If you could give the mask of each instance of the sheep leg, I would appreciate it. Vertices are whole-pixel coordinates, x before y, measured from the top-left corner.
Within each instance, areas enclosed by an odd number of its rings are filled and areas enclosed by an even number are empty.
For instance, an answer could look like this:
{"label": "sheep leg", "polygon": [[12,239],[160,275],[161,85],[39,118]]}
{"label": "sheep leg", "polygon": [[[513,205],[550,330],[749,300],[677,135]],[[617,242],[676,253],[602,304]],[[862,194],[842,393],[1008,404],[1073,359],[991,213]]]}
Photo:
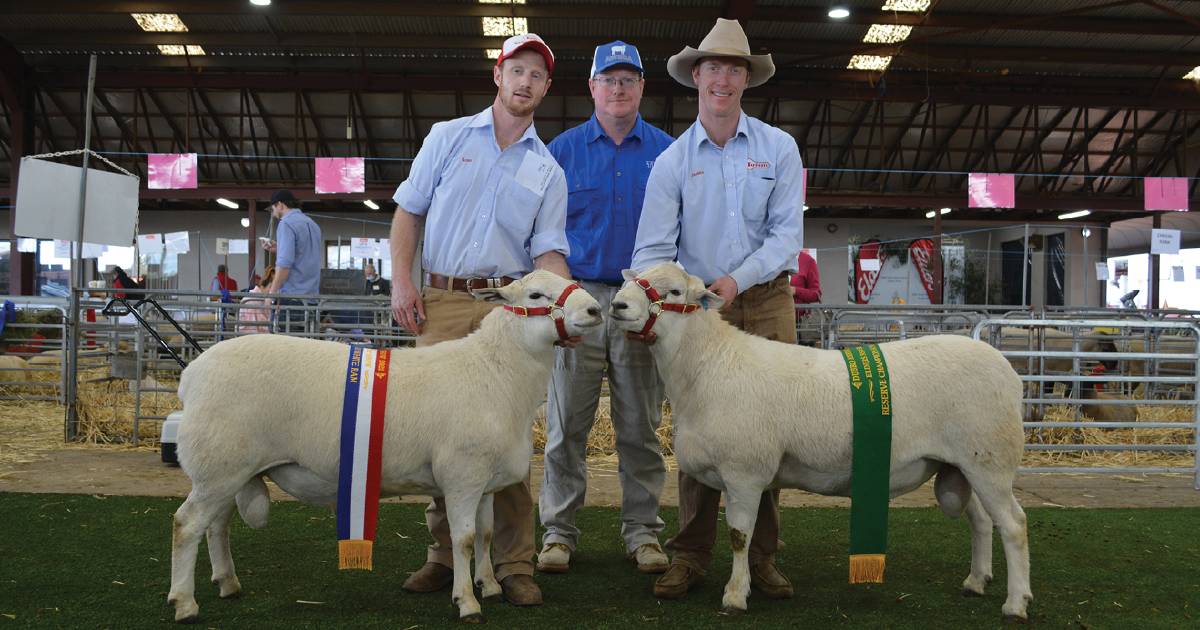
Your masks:
{"label": "sheep leg", "polygon": [[230,522],[235,505],[232,502],[223,507],[206,530],[207,543],[212,571],[211,582],[219,586],[221,598],[229,598],[237,596],[241,591],[240,583],[236,575],[229,542]]}
{"label": "sheep leg", "polygon": [[978,498],[1000,532],[1005,553],[1008,579],[1007,588],[1007,598],[1002,608],[1005,617],[1026,620],[1028,602],[1032,600],[1029,578],[1030,566],[1026,516],[1011,491],[1011,479],[1002,484],[991,480],[979,480],[969,477]]}
{"label": "sheep leg", "polygon": [[471,561],[475,546],[475,520],[482,494],[477,492],[469,494],[448,494],[445,499],[447,515],[449,521],[453,560],[453,577],[452,602],[459,607],[459,617],[462,622],[479,623],[483,621],[480,605],[474,594],[471,581]]}
{"label": "sheep leg", "polygon": [[222,501],[213,499],[211,495],[203,498],[197,492],[194,485],[193,490],[173,516],[172,557],[172,577],[171,586],[168,596],[168,603],[175,607],[175,621],[180,622],[191,622],[198,618],[199,607],[194,598],[194,578],[196,559],[200,539],[221,509]]}
{"label": "sheep leg", "polygon": [[748,553],[757,516],[763,487],[734,486],[727,483],[726,501],[727,499],[726,517],[729,528],[733,555],[731,577],[725,589],[722,601],[722,612],[726,614],[739,614],[747,611],[747,600],[750,590],[750,579]]}
{"label": "sheep leg", "polygon": [[499,597],[503,591],[495,577],[490,551],[493,534],[493,521],[494,517],[493,506],[494,494],[484,494],[481,499],[476,514],[475,563],[475,585],[480,588],[482,599],[487,600]]}
{"label": "sheep leg", "polygon": [[971,531],[971,567],[969,575],[962,584],[962,594],[969,596],[982,596],[987,583],[992,580],[992,547],[993,523],[976,496],[972,493],[966,506],[966,511]]}

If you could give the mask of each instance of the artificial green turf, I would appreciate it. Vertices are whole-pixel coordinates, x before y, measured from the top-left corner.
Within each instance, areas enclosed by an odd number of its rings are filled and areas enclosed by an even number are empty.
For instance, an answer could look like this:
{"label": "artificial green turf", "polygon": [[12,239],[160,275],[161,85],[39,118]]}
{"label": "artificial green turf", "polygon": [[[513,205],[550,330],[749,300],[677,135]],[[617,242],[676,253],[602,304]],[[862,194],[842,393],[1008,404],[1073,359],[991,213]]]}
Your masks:
{"label": "artificial green turf", "polygon": [[[1000,626],[1006,573],[998,534],[995,543],[995,579],[984,598],[964,598],[958,588],[969,569],[969,539],[965,520],[948,520],[935,509],[892,509],[886,585],[851,586],[846,583],[848,511],[841,509],[785,509],[781,565],[797,587],[794,600],[772,602],[752,593],[749,614],[734,619],[718,615],[721,591],[730,569],[724,524],[708,580],[681,602],[660,602],[651,595],[652,576],[639,575],[623,556],[616,510],[587,508],[578,517],[585,538],[567,575],[537,577],[547,599],[544,606],[522,610],[502,603],[483,605],[491,626],[504,628],[769,627],[975,628]],[[173,622],[173,609],[165,603],[170,577],[171,514],[180,499],[0,493],[0,626],[162,628]],[[197,591],[202,627],[364,627],[425,628],[457,625],[449,594],[413,595],[399,590],[404,577],[423,562],[426,535],[421,505],[382,505],[374,573],[336,571],[335,522],[330,512],[293,503],[275,503],[266,530],[252,531],[236,518],[231,543],[244,592],[240,599],[222,601],[209,581],[208,555],[202,544],[197,566]],[[1200,509],[1076,509],[1028,509],[1034,600],[1030,608],[1034,625],[1079,628],[1179,628],[1200,626]],[[664,509],[668,533],[674,530],[675,510]]]}

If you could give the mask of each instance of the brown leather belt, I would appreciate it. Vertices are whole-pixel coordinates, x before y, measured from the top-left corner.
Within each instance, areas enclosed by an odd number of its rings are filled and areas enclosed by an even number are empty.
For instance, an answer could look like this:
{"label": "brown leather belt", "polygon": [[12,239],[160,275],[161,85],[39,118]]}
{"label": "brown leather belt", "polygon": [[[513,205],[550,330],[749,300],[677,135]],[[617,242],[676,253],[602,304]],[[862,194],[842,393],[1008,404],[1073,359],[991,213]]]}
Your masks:
{"label": "brown leather belt", "polygon": [[424,284],[433,288],[454,291],[466,292],[476,289],[502,287],[512,283],[514,279],[509,277],[493,278],[459,278],[426,272],[424,276]]}

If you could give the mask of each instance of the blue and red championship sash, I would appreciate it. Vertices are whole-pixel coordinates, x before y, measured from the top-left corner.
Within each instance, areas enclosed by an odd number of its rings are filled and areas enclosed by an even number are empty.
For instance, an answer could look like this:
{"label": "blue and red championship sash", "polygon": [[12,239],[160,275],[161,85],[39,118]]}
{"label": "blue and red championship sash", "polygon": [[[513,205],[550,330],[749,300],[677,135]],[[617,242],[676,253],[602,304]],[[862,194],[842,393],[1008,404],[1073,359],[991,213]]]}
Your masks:
{"label": "blue and red championship sash", "polygon": [[369,349],[361,346],[351,346],[347,369],[341,428],[339,475],[336,512],[338,535],[339,569],[372,569],[372,548],[376,533],[380,486],[381,454],[390,351]]}

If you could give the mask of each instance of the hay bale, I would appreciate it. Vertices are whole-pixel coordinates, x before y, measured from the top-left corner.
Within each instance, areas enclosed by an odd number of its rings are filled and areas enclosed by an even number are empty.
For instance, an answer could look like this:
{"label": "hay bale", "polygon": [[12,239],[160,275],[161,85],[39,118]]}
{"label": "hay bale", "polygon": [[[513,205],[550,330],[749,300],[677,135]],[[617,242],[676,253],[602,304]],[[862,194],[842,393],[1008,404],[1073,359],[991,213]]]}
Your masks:
{"label": "hay bale", "polygon": [[9,382],[24,382],[30,379],[28,371],[29,365],[23,358],[11,355],[0,355],[0,381]]}

